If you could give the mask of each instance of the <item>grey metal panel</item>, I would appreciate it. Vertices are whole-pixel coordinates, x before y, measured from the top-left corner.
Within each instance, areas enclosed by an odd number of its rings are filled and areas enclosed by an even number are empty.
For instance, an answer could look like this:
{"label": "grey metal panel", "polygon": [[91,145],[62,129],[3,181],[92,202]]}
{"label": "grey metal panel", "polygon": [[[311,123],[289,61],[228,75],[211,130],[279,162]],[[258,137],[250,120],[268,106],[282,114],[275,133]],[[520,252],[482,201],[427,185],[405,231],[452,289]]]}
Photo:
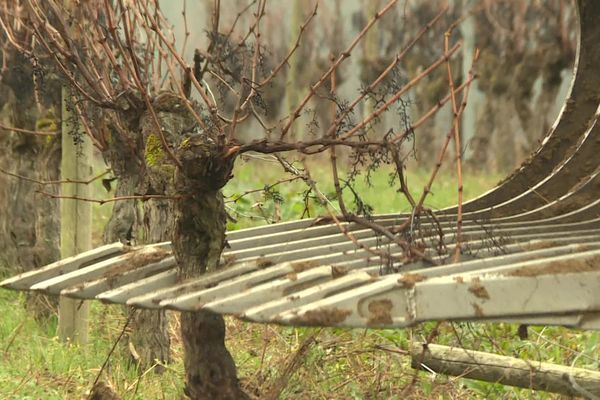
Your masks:
{"label": "grey metal panel", "polygon": [[82,284],[86,281],[101,278],[112,278],[117,275],[132,269],[140,267],[163,259],[171,255],[165,248],[170,248],[170,244],[161,243],[159,244],[142,247],[88,266],[84,268],[76,269],[31,285],[30,290],[53,294],[59,294],[61,290],[75,285]]}
{"label": "grey metal panel", "polygon": [[100,293],[106,292],[117,287],[121,287],[130,283],[138,282],[140,280],[172,268],[176,266],[175,258],[171,256],[155,263],[144,265],[134,269],[114,274],[106,274],[100,279],[90,281],[91,277],[86,274],[84,282],[61,290],[59,295],[83,299],[88,299],[96,297]]}
{"label": "grey metal panel", "polygon": [[18,290],[29,290],[32,285],[38,282],[46,280],[76,270],[85,266],[90,263],[95,263],[104,258],[122,254],[125,246],[120,243],[114,243],[91,250],[87,252],[63,259],[43,267],[26,272],[5,280],[0,283],[2,287]]}
{"label": "grey metal panel", "polygon": [[[475,320],[479,319],[554,314],[600,312],[600,262],[600,249],[587,252],[519,263],[512,265],[418,280],[403,274],[386,276],[377,281],[273,316],[270,321],[300,325],[319,325],[319,321],[328,321],[327,325],[356,327],[363,326],[390,327],[403,327],[430,320]],[[572,265],[586,266],[575,270]]]}

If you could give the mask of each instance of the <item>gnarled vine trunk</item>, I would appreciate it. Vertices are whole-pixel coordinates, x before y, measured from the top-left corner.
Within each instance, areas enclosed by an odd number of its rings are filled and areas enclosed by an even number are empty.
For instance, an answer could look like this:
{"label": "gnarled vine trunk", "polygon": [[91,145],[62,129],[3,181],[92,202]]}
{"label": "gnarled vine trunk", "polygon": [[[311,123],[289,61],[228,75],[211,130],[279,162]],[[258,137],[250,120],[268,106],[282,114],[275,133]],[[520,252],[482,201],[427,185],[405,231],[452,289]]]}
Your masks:
{"label": "gnarled vine trunk", "polygon": [[[157,133],[156,124],[150,113],[142,118],[141,125],[145,143],[146,182],[143,193],[169,194],[175,197],[170,203],[173,207],[172,239],[174,254],[177,259],[180,279],[185,280],[218,268],[222,250],[225,244],[225,232],[226,216],[221,189],[230,178],[233,162],[231,155],[219,141],[206,132],[199,132],[196,122],[186,108],[176,96],[164,93],[155,100],[153,105],[165,139],[174,150],[181,165],[176,167],[170,157],[164,151]],[[186,374],[186,394],[192,399],[247,399],[238,382],[235,364],[225,345],[225,324],[222,316],[206,311],[181,313],[181,330],[184,348],[184,362]]]}
{"label": "gnarled vine trunk", "polygon": [[[130,344],[138,355],[140,364],[146,368],[150,366],[157,360],[163,363],[169,363],[171,359],[169,328],[169,316],[165,310],[136,310],[132,325],[133,331],[129,338]],[[145,243],[156,243],[170,240],[172,220],[172,208],[168,201],[155,200],[150,202],[146,202],[143,207],[143,214],[142,229]],[[156,366],[156,372],[162,372],[164,367]]]}
{"label": "gnarled vine trunk", "polygon": [[[105,228],[104,237],[104,243],[119,241],[125,244],[154,243],[170,240],[171,215],[168,202],[162,201],[144,203],[143,218],[141,222],[135,199],[115,202],[110,219]],[[133,360],[143,370],[152,367],[156,362],[167,363],[171,362],[170,339],[168,328],[169,323],[166,311],[160,310],[127,310],[135,313],[130,324],[131,332],[128,336],[128,349]],[[143,181],[143,170],[140,159],[130,154],[127,147],[123,145],[106,152],[105,156],[118,180],[114,195],[118,197],[135,195]],[[155,372],[163,372],[163,367],[159,365],[155,367]],[[136,238],[137,230],[141,230],[141,238]],[[116,134],[111,140],[120,140]]]}
{"label": "gnarled vine trunk", "polygon": [[[184,362],[186,374],[186,394],[193,399],[243,399],[248,397],[240,390],[235,364],[225,345],[225,324],[222,316],[208,311],[181,313],[181,331],[184,348]],[[220,191],[200,190],[187,192],[189,196],[176,202],[175,211],[175,222],[173,236],[174,248],[182,280],[196,276],[218,267],[220,256],[225,239],[225,216],[223,197]]]}

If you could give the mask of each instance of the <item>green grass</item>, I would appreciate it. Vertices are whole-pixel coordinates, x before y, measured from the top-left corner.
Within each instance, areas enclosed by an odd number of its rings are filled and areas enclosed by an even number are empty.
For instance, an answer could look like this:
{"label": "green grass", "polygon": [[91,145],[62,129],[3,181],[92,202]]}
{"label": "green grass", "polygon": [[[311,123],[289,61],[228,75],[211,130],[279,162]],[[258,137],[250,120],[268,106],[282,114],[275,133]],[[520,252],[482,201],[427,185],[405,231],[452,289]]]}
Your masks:
{"label": "green grass", "polygon": [[[223,190],[229,201],[230,212],[241,222],[228,225],[230,229],[237,229],[277,220],[274,199],[259,192],[253,193],[234,202],[233,201],[246,191],[257,190],[287,177],[280,172],[276,162],[258,162],[253,160],[249,162],[240,162],[234,172],[234,178]],[[397,183],[390,187],[390,174],[392,170],[385,166],[371,174],[368,182],[364,173],[356,178],[353,187],[365,203],[373,207],[373,214],[407,212],[411,210],[410,206],[404,195],[396,191]],[[434,181],[424,205],[434,210],[457,204],[457,182],[453,170],[449,171],[443,169]],[[304,211],[303,194],[308,187],[302,180],[296,180],[276,186],[273,190],[278,192],[281,201],[280,220],[298,219]],[[465,175],[463,181],[463,201],[471,199],[491,188],[501,179],[501,175],[470,172]],[[332,176],[328,165],[321,160],[317,162],[309,164],[309,170],[313,179],[319,182],[318,187],[328,198],[332,199],[332,204],[339,210],[335,196]],[[413,197],[418,200],[430,177],[431,171],[419,170],[415,172],[408,170],[407,183]],[[310,216],[328,215],[326,210],[313,199],[309,206]],[[347,207],[352,208],[354,204],[351,192],[346,189],[344,196]],[[346,176],[341,174],[342,180]]]}
{"label": "green grass", "polygon": [[[552,399],[555,395],[415,371],[410,368],[410,358],[405,354],[412,342],[419,342],[430,335],[436,324],[428,323],[412,329],[393,330],[296,328],[246,323],[227,317],[228,345],[236,361],[243,384],[248,392],[259,398],[266,393],[309,335],[316,334],[316,341],[281,393],[281,399],[445,399],[459,398],[480,399]],[[56,317],[40,325],[23,308],[25,295],[1,289],[0,294],[0,399],[79,399],[85,396],[125,322],[121,307],[91,303],[89,346],[84,348],[60,343],[56,337]],[[600,369],[599,348],[600,336],[598,332],[584,332],[560,328],[530,328],[529,340],[520,340],[517,336],[517,326],[509,324],[442,323],[433,342],[525,358],[534,361],[545,361],[594,369]],[[171,313],[172,348],[174,360],[161,376],[149,371],[138,371],[127,362],[126,349],[118,345],[103,376],[125,399],[182,399],[183,367],[177,313]],[[297,217],[304,209],[301,194],[306,188],[300,181],[278,187],[279,200],[256,193],[229,205],[238,220],[230,229],[265,223],[265,218],[286,220]],[[369,187],[362,179],[357,180],[356,187],[377,213],[407,211],[407,205],[388,183],[388,172],[380,171],[373,178],[373,187]],[[281,177],[270,164],[261,163],[250,166],[242,164],[235,170],[235,178],[225,190],[227,195],[238,195],[249,189],[260,188]],[[456,181],[451,172],[444,172],[438,178],[428,205],[433,208],[448,206],[456,202]],[[465,179],[465,198],[473,197],[493,186],[499,177],[470,173]],[[419,194],[428,176],[424,172],[408,175],[412,192]],[[331,182],[326,179],[327,168],[319,164],[310,170],[314,178],[324,176],[322,192],[331,193]],[[96,208],[95,222],[98,231],[110,211],[108,206]],[[313,202],[309,205],[313,215],[323,214],[324,210]]]}

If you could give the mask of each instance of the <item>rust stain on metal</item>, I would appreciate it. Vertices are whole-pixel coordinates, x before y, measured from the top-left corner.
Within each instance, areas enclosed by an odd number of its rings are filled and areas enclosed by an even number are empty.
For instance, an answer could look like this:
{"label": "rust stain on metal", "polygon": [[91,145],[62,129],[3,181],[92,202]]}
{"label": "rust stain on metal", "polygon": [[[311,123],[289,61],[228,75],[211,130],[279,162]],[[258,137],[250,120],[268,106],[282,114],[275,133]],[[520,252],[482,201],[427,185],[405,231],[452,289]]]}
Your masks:
{"label": "rust stain on metal", "polygon": [[474,279],[468,289],[469,293],[470,292],[477,297],[483,299],[490,299],[489,293],[488,292],[486,288],[481,284],[479,279],[478,278],[476,282]]}
{"label": "rust stain on metal", "polygon": [[370,316],[367,322],[367,326],[391,325],[393,321],[391,315],[391,311],[393,307],[393,303],[387,299],[380,300],[374,300],[368,303],[368,309]]}
{"label": "rust stain on metal", "polygon": [[370,272],[366,273],[370,276],[369,280],[371,282],[380,280],[380,275],[378,273],[374,272]]}
{"label": "rust stain on metal", "polygon": [[560,261],[555,261],[545,265],[521,267],[507,273],[506,276],[529,277],[535,277],[543,275],[560,274],[572,273],[591,272],[600,270],[600,256],[594,256],[594,257],[583,259],[575,259]]}
{"label": "rust stain on metal", "polygon": [[305,313],[294,318],[289,322],[293,325],[323,326],[328,326],[337,325],[343,322],[351,314],[351,310],[334,308],[332,309],[324,309],[310,310]]}
{"label": "rust stain on metal", "polygon": [[333,279],[335,279],[344,276],[348,273],[348,269],[344,267],[338,266],[331,266],[331,275]]}
{"label": "rust stain on metal", "polygon": [[484,315],[482,308],[479,305],[475,303],[471,303],[473,308],[475,312],[475,316],[479,317],[483,317]]}
{"label": "rust stain on metal", "polygon": [[226,268],[230,266],[235,263],[236,259],[236,256],[231,254],[226,254],[224,255],[223,256],[223,261],[219,266],[219,268]]}
{"label": "rust stain on metal", "polygon": [[462,283],[460,284],[464,283],[464,278],[461,276],[457,276],[452,279],[458,283]]}
{"label": "rust stain on metal", "polygon": [[545,249],[553,247],[556,247],[561,245],[562,244],[556,241],[546,240],[544,241],[540,241],[532,243],[527,246],[527,250],[533,251],[534,250],[538,250]]}
{"label": "rust stain on metal", "polygon": [[[156,248],[151,248],[145,251],[139,251],[126,253],[123,260],[103,274],[102,278],[109,280],[114,280],[126,272],[158,262],[172,255],[172,251],[163,249],[158,247]],[[109,285],[113,285],[115,282],[109,282]]]}
{"label": "rust stain on metal", "polygon": [[427,279],[427,277],[420,274],[412,273],[405,273],[407,274],[403,274],[398,280],[398,284],[399,282],[403,288],[405,288],[409,289],[414,287],[416,283],[423,281]]}
{"label": "rust stain on metal", "polygon": [[319,261],[313,260],[309,260],[305,261],[300,261],[291,263],[291,265],[292,269],[296,272],[302,272],[312,268],[314,268],[320,265]]}
{"label": "rust stain on metal", "polygon": [[298,277],[296,272],[291,272],[286,275],[286,278],[290,280],[291,281],[295,281],[299,278]]}
{"label": "rust stain on metal", "polygon": [[316,285],[320,279],[316,279],[305,281],[300,281],[300,283],[294,284],[285,288],[282,293],[285,296],[305,289],[310,288]]}
{"label": "rust stain on metal", "polygon": [[265,257],[261,257],[258,257],[256,261],[256,264],[258,268],[266,268],[275,265],[275,262]]}
{"label": "rust stain on metal", "polygon": [[172,255],[172,251],[163,249],[164,248],[155,247],[142,252],[143,251],[134,252],[130,252],[125,255],[125,261],[137,268],[143,266],[160,261],[165,258]]}

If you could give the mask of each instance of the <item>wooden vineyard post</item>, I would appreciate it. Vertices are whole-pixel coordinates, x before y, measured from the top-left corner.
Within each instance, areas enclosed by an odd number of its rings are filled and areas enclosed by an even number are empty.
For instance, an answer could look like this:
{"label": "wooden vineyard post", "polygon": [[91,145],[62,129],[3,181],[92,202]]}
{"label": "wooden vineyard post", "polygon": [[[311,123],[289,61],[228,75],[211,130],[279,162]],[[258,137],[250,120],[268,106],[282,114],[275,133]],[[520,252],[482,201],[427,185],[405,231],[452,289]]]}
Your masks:
{"label": "wooden vineyard post", "polygon": [[[62,147],[61,180],[87,180],[91,174],[92,145],[90,140],[85,135],[73,108],[69,88],[63,87],[62,92]],[[61,242],[61,258],[69,257],[91,249],[91,203],[72,199],[60,198]],[[58,334],[60,339],[83,345],[87,343],[88,304],[80,300],[71,299],[61,296],[59,303],[59,313]],[[72,197],[89,197],[89,184],[61,183],[61,196]]]}

